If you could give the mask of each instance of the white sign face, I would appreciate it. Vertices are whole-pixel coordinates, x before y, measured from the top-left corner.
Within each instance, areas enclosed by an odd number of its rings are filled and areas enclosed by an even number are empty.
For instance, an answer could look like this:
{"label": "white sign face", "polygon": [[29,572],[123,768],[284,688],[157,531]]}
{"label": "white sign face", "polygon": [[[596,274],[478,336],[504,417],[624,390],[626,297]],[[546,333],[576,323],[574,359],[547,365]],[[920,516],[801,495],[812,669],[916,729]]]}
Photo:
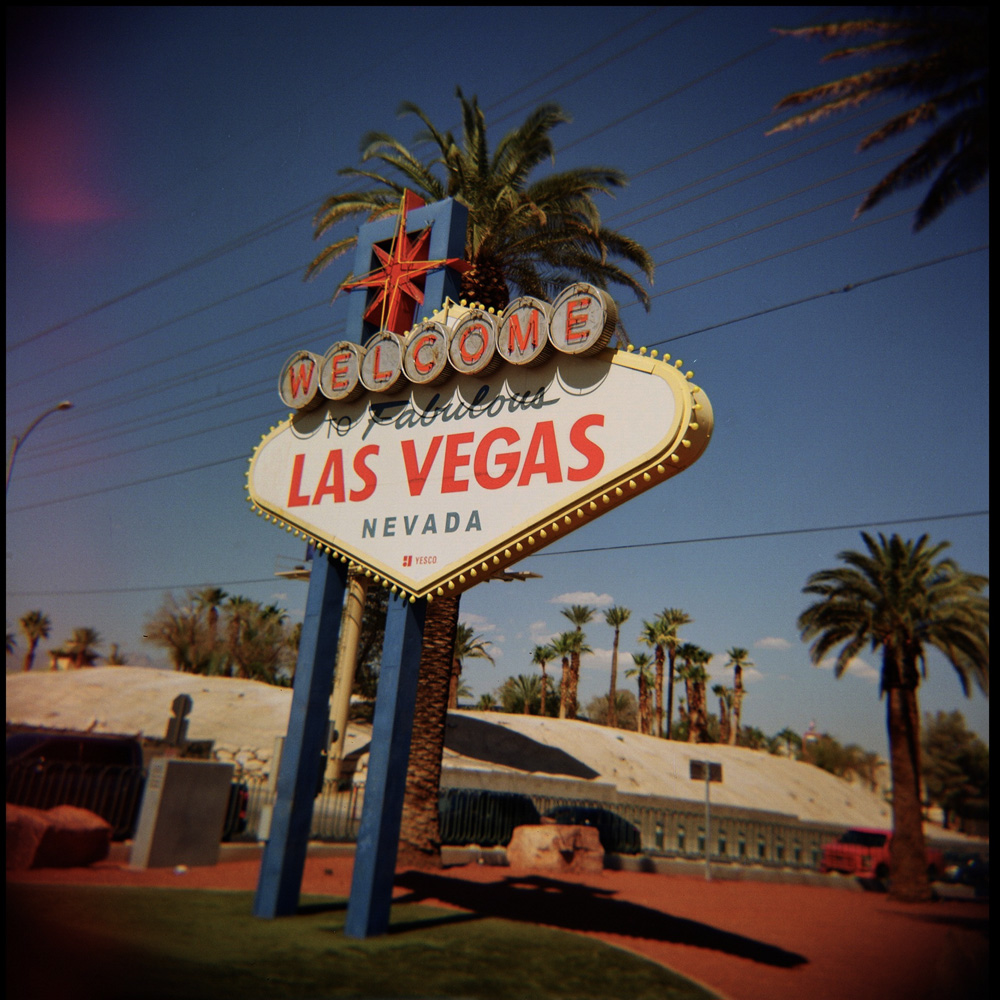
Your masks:
{"label": "white sign face", "polygon": [[463,590],[691,465],[704,451],[712,431],[712,410],[706,395],[674,367],[646,356],[605,350],[592,358],[556,355],[537,367],[504,366],[488,377],[456,376],[434,387],[408,384],[401,391],[368,395],[352,402],[333,402],[294,416],[266,435],[252,457],[248,479],[249,497],[261,513],[301,532],[325,549],[367,568],[378,581],[416,597]]}

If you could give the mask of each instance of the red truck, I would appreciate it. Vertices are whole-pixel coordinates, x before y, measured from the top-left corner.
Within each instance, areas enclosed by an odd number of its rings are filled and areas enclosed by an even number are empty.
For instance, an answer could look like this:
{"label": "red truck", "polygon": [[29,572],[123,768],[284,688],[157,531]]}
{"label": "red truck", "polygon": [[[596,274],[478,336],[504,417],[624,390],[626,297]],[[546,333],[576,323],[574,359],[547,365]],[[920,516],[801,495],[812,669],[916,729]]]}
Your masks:
{"label": "red truck", "polygon": [[[826,873],[834,871],[865,878],[887,879],[890,871],[890,849],[892,834],[889,830],[862,828],[854,828],[847,831],[836,841],[823,845],[819,871]],[[926,851],[928,874],[933,881],[944,870],[944,859],[941,850],[927,847]]]}

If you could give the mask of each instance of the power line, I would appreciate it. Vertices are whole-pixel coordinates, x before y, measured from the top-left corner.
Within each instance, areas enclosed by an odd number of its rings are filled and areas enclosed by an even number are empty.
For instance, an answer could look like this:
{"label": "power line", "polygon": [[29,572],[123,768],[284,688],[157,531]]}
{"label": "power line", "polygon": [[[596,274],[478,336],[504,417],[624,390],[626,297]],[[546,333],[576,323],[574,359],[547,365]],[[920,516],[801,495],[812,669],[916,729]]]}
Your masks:
{"label": "power line", "polygon": [[[854,523],[725,535],[640,542],[620,545],[602,546],[554,551],[534,552],[530,558],[541,558],[679,545],[711,543],[823,533],[921,523],[932,521],[955,520],[989,516],[989,509],[983,510],[887,520],[876,520]],[[131,587],[57,591],[9,591],[9,597],[45,596],[76,596],[146,592],[153,591],[195,589],[207,586],[238,586],[274,582],[274,577],[260,579],[233,581],[204,581],[181,584],[156,584]]]}
{"label": "power line", "polygon": [[[646,346],[658,346],[710,331],[830,296],[844,293],[891,278],[900,276],[986,250],[989,245],[984,245],[858,281],[850,284],[760,310],[658,341]],[[92,496],[179,475],[235,461],[239,459],[247,460],[244,454],[211,463],[182,469],[114,486],[105,487],[77,495],[42,501],[34,504],[10,508],[9,512],[14,513]]]}
{"label": "power line", "polygon": [[887,520],[877,520],[845,524],[758,532],[657,541],[647,541],[617,545],[555,551],[543,551],[535,553],[535,558],[625,550],[686,544],[697,544],[810,534],[883,527],[937,521],[989,516],[989,509],[974,511]]}
{"label": "power line", "polygon": [[990,245],[986,244],[977,247],[951,254],[872,277],[774,306],[746,314],[657,341],[645,346],[654,347],[725,327],[821,299],[829,296],[847,293],[874,283],[897,277],[943,263],[988,250]]}
{"label": "power line", "polygon": [[10,354],[16,350],[114,305],[219,258],[273,233],[304,216],[306,209],[311,212],[316,204],[311,201],[274,220],[271,220],[243,235],[235,238],[141,284],[33,334],[7,347],[5,353]]}

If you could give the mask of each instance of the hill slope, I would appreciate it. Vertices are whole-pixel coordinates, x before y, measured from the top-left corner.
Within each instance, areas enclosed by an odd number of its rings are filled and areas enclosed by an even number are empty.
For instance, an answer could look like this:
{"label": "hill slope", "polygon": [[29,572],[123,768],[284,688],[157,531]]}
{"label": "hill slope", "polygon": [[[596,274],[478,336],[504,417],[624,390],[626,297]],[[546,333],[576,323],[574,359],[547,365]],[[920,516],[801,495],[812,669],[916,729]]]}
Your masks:
{"label": "hill slope", "polygon": [[[706,758],[723,764],[724,782],[711,786],[713,803],[781,812],[814,822],[884,827],[890,824],[889,808],[881,796],[806,764],[737,747],[682,744],[576,721],[465,711],[450,714],[444,766],[447,770],[529,773],[579,781],[584,798],[588,781],[615,785],[620,791],[703,801],[704,784],[689,779],[689,761]],[[187,733],[190,740],[212,739],[219,756],[252,767],[267,766],[276,737],[286,733],[292,691],[254,682],[132,667],[102,667],[75,671],[6,675],[7,722],[56,728],[164,736],[174,697],[184,692],[194,700]],[[347,753],[363,754],[370,737],[370,727],[350,727]]]}

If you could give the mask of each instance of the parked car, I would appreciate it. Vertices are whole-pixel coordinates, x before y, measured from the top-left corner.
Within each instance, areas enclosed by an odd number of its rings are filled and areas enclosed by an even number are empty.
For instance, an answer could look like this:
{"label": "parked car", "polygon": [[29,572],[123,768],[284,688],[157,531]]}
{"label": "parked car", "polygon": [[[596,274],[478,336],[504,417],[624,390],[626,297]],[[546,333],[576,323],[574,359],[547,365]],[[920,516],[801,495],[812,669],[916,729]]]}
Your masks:
{"label": "parked car", "polygon": [[441,843],[447,845],[507,846],[516,826],[539,823],[539,813],[529,796],[517,793],[454,788],[441,790],[439,800],[439,832]]}
{"label": "parked car", "polygon": [[549,810],[545,815],[561,824],[586,825],[596,827],[605,853],[636,854],[641,851],[641,841],[639,829],[627,820],[610,810],[600,807],[564,805]]}
{"label": "parked car", "polygon": [[[838,872],[859,877],[886,880],[890,874],[890,852],[892,832],[887,830],[864,828],[849,829],[835,841],[823,845],[820,866],[821,873]],[[944,869],[944,857],[939,849],[927,847],[926,860],[929,877],[935,880]]]}

